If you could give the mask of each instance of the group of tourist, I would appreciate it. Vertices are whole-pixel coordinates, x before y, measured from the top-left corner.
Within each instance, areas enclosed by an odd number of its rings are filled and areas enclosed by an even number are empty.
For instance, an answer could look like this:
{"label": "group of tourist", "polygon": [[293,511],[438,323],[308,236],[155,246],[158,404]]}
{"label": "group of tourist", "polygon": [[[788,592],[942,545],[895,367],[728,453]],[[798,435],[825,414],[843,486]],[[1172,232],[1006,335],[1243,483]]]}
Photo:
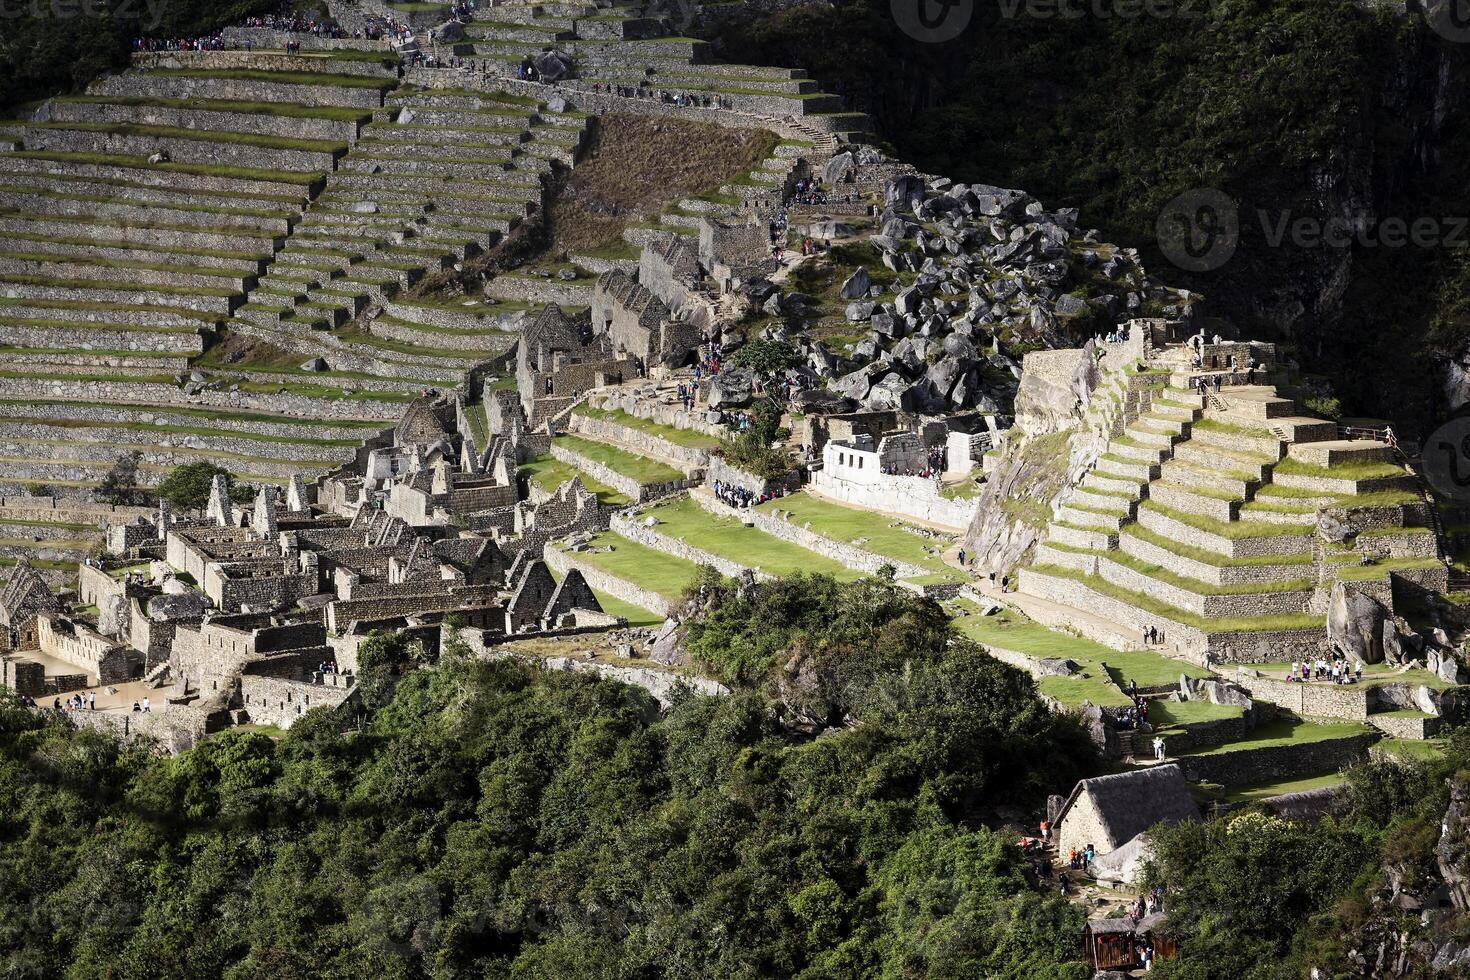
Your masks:
{"label": "group of tourist", "polygon": [[340,673],[338,665],[334,659],[330,660],[325,660],[319,663],[317,669],[318,674],[333,675]]}
{"label": "group of tourist", "polygon": [[743,487],[716,480],[712,482],[712,490],[717,498],[728,506],[739,509],[747,509],[785,496],[786,492],[783,486],[758,494]]}
{"label": "group of tourist", "polygon": [[693,410],[698,389],[697,380],[698,376],[696,367],[696,382],[691,384],[679,383],[677,386],[677,397],[685,412],[689,412]]}
{"label": "group of tourist", "polygon": [[1134,695],[1129,706],[1117,715],[1115,721],[1115,727],[1120,730],[1137,730],[1146,731],[1150,730],[1148,701],[1144,698]]}
{"label": "group of tourist", "polygon": [[797,181],[792,192],[792,203],[809,206],[822,207],[829,203],[828,195],[821,187],[820,183],[814,178],[804,178]]}
{"label": "group of tourist", "polygon": [[68,714],[86,710],[90,711],[96,709],[96,697],[95,692],[78,692],[63,700],[58,698],[54,700],[53,707],[56,711]]}
{"label": "group of tourist", "polygon": [[140,702],[135,700],[132,706],[132,712],[137,713],[151,713],[151,702],[149,697],[144,696]]}
{"label": "group of tourist", "polygon": [[325,38],[347,38],[357,36],[347,31],[334,21],[321,21],[284,7],[281,11],[269,16],[257,16],[246,18],[244,26],[248,28],[266,29],[279,32],[307,34]]}
{"label": "group of tourist", "polygon": [[229,47],[220,34],[196,38],[135,38],[131,49],[136,52],[206,51],[225,50]]}
{"label": "group of tourist", "polygon": [[1313,680],[1320,681],[1330,681],[1335,684],[1361,683],[1364,670],[1363,663],[1359,660],[1350,668],[1348,661],[1344,658],[1334,658],[1330,662],[1319,656],[1314,662],[1306,659],[1291,662],[1288,682],[1306,683]]}

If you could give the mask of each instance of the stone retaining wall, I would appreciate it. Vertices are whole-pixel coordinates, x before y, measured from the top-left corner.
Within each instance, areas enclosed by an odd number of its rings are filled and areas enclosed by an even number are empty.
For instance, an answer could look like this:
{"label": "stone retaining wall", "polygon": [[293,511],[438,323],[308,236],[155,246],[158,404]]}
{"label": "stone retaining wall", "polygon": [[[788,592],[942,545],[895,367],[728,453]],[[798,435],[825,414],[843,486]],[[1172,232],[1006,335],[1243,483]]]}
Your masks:
{"label": "stone retaining wall", "polygon": [[1110,622],[1141,631],[1144,626],[1155,626],[1165,631],[1166,645],[1199,662],[1207,651],[1216,662],[1260,662],[1281,661],[1283,652],[1312,657],[1329,654],[1325,628],[1269,632],[1247,632],[1206,634],[1198,629],[1147,613],[1128,603],[1100,594],[1071,579],[1050,576],[1032,569],[1021,569],[1023,592],[1096,615]]}
{"label": "stone retaining wall", "polygon": [[288,728],[307,711],[319,707],[336,707],[353,696],[356,687],[342,687],[276,678],[246,673],[240,677],[240,695],[250,722]]}
{"label": "stone retaining wall", "polygon": [[1234,680],[1249,690],[1253,699],[1265,701],[1286,709],[1300,718],[1364,722],[1370,714],[1370,688],[1362,685],[1346,685],[1306,683],[1290,683],[1256,675],[1243,667]]}
{"label": "stone retaining wall", "polygon": [[865,485],[832,476],[823,470],[815,470],[811,478],[811,488],[820,494],[847,503],[889,513],[904,515],[919,521],[962,532],[967,528],[979,501],[979,497],[950,500],[940,495],[933,481],[918,477],[891,476],[882,478],[881,484]]}
{"label": "stone retaining wall", "polygon": [[[91,103],[60,102],[52,104],[51,121],[151,125],[212,131],[235,132],[276,137],[312,139],[346,142],[357,139],[360,129],[359,121],[305,116],[223,111],[202,107],[196,108],[132,105],[124,103]],[[364,118],[370,114],[364,109]]]}
{"label": "stone retaining wall", "polygon": [[721,456],[711,456],[705,476],[706,483],[711,487],[717,482],[724,486],[732,486],[739,487],[758,496],[772,492],[779,488],[783,488],[788,492],[794,492],[801,487],[801,471],[794,471],[783,478],[773,479],[766,479],[738,468],[729,463]]}
{"label": "stone retaining wall", "polygon": [[[282,247],[285,240],[270,233],[254,232],[250,229],[213,229],[202,227],[194,231],[136,226],[123,221],[113,224],[102,222],[49,220],[45,219],[29,220],[0,217],[0,232],[39,233],[81,241],[96,239],[127,242],[146,247],[226,250],[265,253],[276,247]],[[71,320],[92,319],[84,314],[102,311],[67,311]],[[118,319],[113,322],[142,322],[137,314],[128,314],[133,319]]]}
{"label": "stone retaining wall", "polygon": [[389,57],[395,52],[389,39],[345,38],[322,37],[313,34],[272,30],[268,28],[256,28],[233,25],[222,29],[221,35],[226,44],[242,47],[248,44],[261,49],[284,49],[288,41],[299,45],[303,51],[357,50],[380,51]]}
{"label": "stone retaining wall", "polygon": [[553,277],[526,276],[502,273],[485,285],[484,294],[491,298],[505,301],[524,302],[537,306],[548,304],[571,307],[585,307],[591,305],[594,280],[566,281]]}
{"label": "stone retaining wall", "polygon": [[641,503],[687,489],[690,484],[690,480],[681,480],[664,483],[644,485],[632,478],[617,472],[599,462],[590,459],[553,440],[549,452],[555,459],[569,464],[608,486],[637,503]]}
{"label": "stone retaining wall", "polygon": [[1161,567],[1177,576],[1216,585],[1262,584],[1300,579],[1311,580],[1315,578],[1315,567],[1311,564],[1225,565],[1209,564],[1186,557],[1129,534],[1125,530],[1119,537],[1119,549],[1123,553]]}
{"label": "stone retaining wall", "polygon": [[[510,332],[520,332],[533,317],[528,311],[522,311],[494,314],[494,307],[465,307],[459,310],[388,299],[384,305],[385,314],[403,321],[448,329],[463,330],[475,330],[494,329]],[[486,312],[476,312],[482,308]]]}
{"label": "stone retaining wall", "polygon": [[[139,69],[206,69],[218,71],[273,71],[396,79],[397,66],[393,64],[391,52],[385,53],[384,61],[328,58],[288,54],[281,52],[238,50],[133,52],[132,65]],[[290,34],[290,39],[297,40],[308,35]]]}
{"label": "stone retaining wall", "polygon": [[279,102],[352,108],[382,108],[384,93],[376,88],[318,85],[211,77],[162,76],[145,72],[128,72],[103,78],[87,87],[88,94],[133,97],[158,97],[184,99],[206,99],[257,102]]}
{"label": "stone retaining wall", "polygon": [[350,399],[328,400],[289,393],[261,394],[207,390],[188,397],[174,385],[155,382],[82,381],[69,379],[0,378],[0,399],[26,400],[40,398],[78,402],[123,402],[185,405],[261,411],[277,414],[327,419],[381,420],[400,417],[407,402]]}
{"label": "stone retaining wall", "polygon": [[560,577],[564,577],[570,569],[579,570],[593,589],[665,617],[671,616],[671,603],[658,593],[643,589],[627,581],[612,575],[592,564],[554,546],[547,546],[544,551],[544,558],[550,570]]}
{"label": "stone retaining wall", "polygon": [[1296,779],[1340,770],[1367,758],[1368,748],[1379,737],[1372,733],[1341,739],[1203,754],[1179,756],[1176,760],[1191,781],[1207,781],[1229,786]]}
{"label": "stone retaining wall", "polygon": [[333,153],[302,149],[291,149],[178,137],[85,130],[43,129],[32,127],[27,129],[26,145],[30,149],[42,149],[55,151],[145,156],[166,151],[173,161],[305,172],[333,170],[336,157]]}
{"label": "stone retaining wall", "polygon": [[1285,525],[1281,536],[1237,538],[1228,538],[1195,528],[1142,505],[1138,510],[1137,519],[1142,527],[1173,540],[1184,541],[1193,546],[1214,552],[1230,558],[1248,558],[1298,554],[1311,550],[1310,533],[1305,528],[1294,532]]}
{"label": "stone retaining wall", "polygon": [[615,442],[631,448],[641,454],[676,461],[685,468],[702,467],[709,465],[710,457],[708,450],[676,444],[658,435],[612,421],[581,414],[574,410],[568,417],[569,430],[575,433],[584,434],[594,439]]}

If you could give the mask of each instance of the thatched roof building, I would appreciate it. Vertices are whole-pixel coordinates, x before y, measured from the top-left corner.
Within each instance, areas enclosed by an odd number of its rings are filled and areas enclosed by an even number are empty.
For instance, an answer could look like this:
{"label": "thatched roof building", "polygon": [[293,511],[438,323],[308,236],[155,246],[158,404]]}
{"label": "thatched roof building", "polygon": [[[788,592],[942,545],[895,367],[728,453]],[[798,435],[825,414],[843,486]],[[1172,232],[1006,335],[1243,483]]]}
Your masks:
{"label": "thatched roof building", "polygon": [[1059,811],[1055,823],[1059,849],[1064,856],[1073,848],[1080,850],[1092,844],[1097,854],[1106,854],[1127,843],[1144,831],[1160,823],[1174,823],[1199,817],[1199,811],[1189,791],[1188,783],[1178,765],[1169,764],[1079,781]]}

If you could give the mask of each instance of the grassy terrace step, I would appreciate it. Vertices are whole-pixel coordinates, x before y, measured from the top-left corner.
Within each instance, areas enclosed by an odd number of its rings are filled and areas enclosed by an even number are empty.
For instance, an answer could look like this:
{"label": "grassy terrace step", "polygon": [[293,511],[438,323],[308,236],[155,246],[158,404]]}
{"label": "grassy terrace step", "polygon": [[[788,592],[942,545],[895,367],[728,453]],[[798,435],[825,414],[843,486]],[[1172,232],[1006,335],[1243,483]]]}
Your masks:
{"label": "grassy terrace step", "polygon": [[1140,504],[1140,510],[1151,510],[1185,525],[1228,539],[1237,539],[1259,537],[1274,537],[1293,534],[1291,530],[1279,524],[1242,520],[1223,522],[1199,515],[1181,512],[1160,505],[1153,501],[1146,501]]}
{"label": "grassy terrace step", "polygon": [[[107,304],[84,301],[46,299],[24,299],[0,297],[0,316],[7,316],[10,310],[24,308],[69,311],[74,313],[91,312],[157,314],[198,321],[200,326],[212,325],[220,318],[216,315],[178,307],[129,304]],[[118,325],[102,321],[95,321],[96,325],[108,329],[116,329]]]}
{"label": "grassy terrace step", "polygon": [[[1224,568],[1242,568],[1285,565],[1304,565],[1304,573],[1313,560],[1310,550],[1292,555],[1274,555],[1231,558],[1166,537],[1136,524],[1130,524],[1120,532],[1124,536],[1135,538],[1199,563]],[[1307,547],[1307,541],[1304,537],[1303,544]],[[1278,533],[1282,530],[1277,526]]]}
{"label": "grassy terrace step", "polygon": [[[114,177],[43,174],[9,168],[0,171],[0,181],[8,186],[38,190],[52,190],[73,194],[110,194],[116,189],[118,202],[154,203],[167,207],[175,196],[213,198],[268,210],[279,204],[293,209],[303,206],[307,200],[304,190],[289,195],[268,192],[246,193],[236,190],[223,190],[165,186],[153,181]],[[0,156],[0,166],[5,162]]]}
{"label": "grassy terrace step", "polygon": [[1176,683],[1181,673],[1200,678],[1211,676],[1201,668],[1145,651],[1120,652],[1088,640],[1041,626],[1015,610],[1005,609],[990,616],[981,616],[978,607],[962,599],[949,607],[968,613],[953,620],[957,631],[981,645],[1022,654],[1035,659],[1069,659],[1075,661],[1087,676],[1043,677],[1036,681],[1039,691],[1065,704],[1080,705],[1084,700],[1100,706],[1126,706],[1131,702],[1121,689],[1131,679],[1144,688]]}
{"label": "grassy terrace step", "polygon": [[1409,475],[1403,467],[1396,464],[1383,462],[1363,463],[1346,463],[1329,466],[1316,466],[1288,457],[1275,464],[1272,471],[1276,474],[1348,481],[1362,481],[1404,477]]}
{"label": "grassy terrace step", "polygon": [[612,547],[610,554],[593,551],[575,553],[574,558],[664,597],[672,602],[680,599],[684,590],[692,584],[699,573],[699,565],[638,544],[611,532],[603,532],[589,542],[593,548]]}
{"label": "grassy terrace step", "polygon": [[[296,210],[243,208],[205,205],[182,202],[136,202],[94,195],[56,191],[19,185],[6,185],[0,177],[0,193],[6,193],[53,200],[122,205],[141,212],[160,210],[284,220],[293,218],[298,214]],[[197,225],[190,230],[199,230]]]}
{"label": "grassy terrace step", "polygon": [[1326,617],[1303,614],[1211,619],[1197,616],[1141,593],[1119,587],[1098,577],[1091,577],[1072,569],[1047,565],[1035,565],[1034,571],[1051,577],[1072,580],[1104,596],[1127,604],[1152,615],[1211,634],[1246,632],[1270,632],[1324,628]]}
{"label": "grassy terrace step", "polygon": [[547,455],[533,458],[519,467],[518,473],[526,477],[546,492],[554,492],[563,484],[575,478],[580,480],[587,490],[595,495],[601,504],[611,507],[622,507],[633,503],[629,498],[568,464]]}
{"label": "grassy terrace step", "polygon": [[[242,423],[277,424],[304,427],[335,428],[359,428],[364,430],[364,436],[382,429],[382,423],[347,419],[325,419],[257,412],[169,405],[154,406],[161,412],[175,416]],[[111,410],[120,413],[146,411],[151,407],[146,403],[111,403],[66,401],[46,399],[28,400],[0,399],[0,411],[5,407],[27,407],[48,405],[63,408],[75,407],[90,410]],[[78,422],[82,425],[94,425],[94,422]]]}
{"label": "grassy terrace step", "polygon": [[270,149],[291,150],[336,154],[346,153],[348,146],[347,142],[338,141],[268,136],[230,131],[212,131],[142,124],[121,123],[45,122],[28,124],[33,128],[62,131],[82,131],[124,136],[136,136],[238,144]]}
{"label": "grassy terrace step", "polygon": [[[21,262],[43,263],[60,266],[74,266],[169,273],[215,278],[228,282],[239,282],[246,274],[226,269],[169,264],[131,260],[111,259],[89,256],[74,256],[56,253],[0,250],[0,259]],[[128,285],[144,285],[139,282]]]}
{"label": "grassy terrace step", "polygon": [[1089,549],[1048,542],[1047,547],[1060,551],[1080,555],[1090,555],[1104,558],[1149,578],[1157,580],[1183,591],[1202,596],[1259,595],[1269,593],[1303,591],[1312,589],[1315,583],[1311,578],[1283,581],[1271,581],[1224,585],[1218,585],[1180,576],[1159,565],[1152,564],[1120,551],[1099,552]]}
{"label": "grassy terrace step", "polygon": [[62,96],[55,100],[62,103],[119,105],[130,107],[147,107],[212,111],[297,118],[317,118],[341,121],[369,122],[373,116],[371,110],[347,107],[316,106],[293,103],[237,101],[200,98],[187,99],[133,96]]}
{"label": "grassy terrace step", "polygon": [[[259,240],[263,254],[268,254],[276,238],[275,233],[248,226],[237,226],[215,229],[202,225],[185,225],[148,221],[134,221],[114,216],[100,216],[34,213],[0,206],[0,218],[19,221],[75,226],[79,232],[71,239],[81,243],[98,244],[101,240],[84,238],[80,232],[85,227],[116,228],[130,230],[152,230],[178,232],[199,236],[217,235],[238,238]],[[126,247],[143,247],[142,244],[124,240]],[[200,254],[199,250],[190,250]]]}
{"label": "grassy terrace step", "polygon": [[790,521],[798,527],[810,524],[810,530],[819,535],[843,543],[852,544],[868,552],[917,566],[957,581],[963,579],[963,574],[929,551],[936,543],[942,546],[949,543],[949,538],[928,539],[906,529],[913,526],[884,514],[852,508],[805,493],[797,493],[761,505],[757,508],[768,512],[777,509],[790,512]]}
{"label": "grassy terrace step", "polygon": [[694,547],[734,562],[777,576],[788,576],[799,572],[822,573],[844,581],[861,578],[862,574],[830,559],[746,525],[736,518],[715,515],[701,507],[686,495],[681,495],[668,502],[643,511],[660,521],[654,530],[663,535],[681,540]]}
{"label": "grassy terrace step", "polygon": [[223,70],[180,68],[176,69],[151,69],[149,74],[158,77],[197,78],[281,83],[286,84],[372,89],[385,93],[397,84],[396,79],[380,78],[327,73],[316,73],[251,69],[237,69]]}
{"label": "grassy terrace step", "polygon": [[360,445],[360,440],[342,439],[328,439],[264,434],[234,429],[127,421],[110,421],[101,422],[91,419],[63,419],[0,414],[0,430],[11,423],[80,431],[84,436],[91,430],[121,430],[176,435],[198,436],[204,438],[226,438],[250,440],[271,444],[285,443],[335,448],[353,448]]}
{"label": "grassy terrace step", "polygon": [[[59,244],[91,249],[111,249],[131,251],[144,251],[163,255],[196,256],[245,262],[262,261],[269,258],[269,253],[193,248],[181,248],[97,238],[65,238],[60,236],[15,232],[4,232],[4,238],[9,240],[47,244]],[[73,256],[73,261],[96,261]]]}
{"label": "grassy terrace step", "polygon": [[194,287],[180,287],[164,285],[119,283],[112,281],[102,281],[56,278],[11,274],[0,272],[0,285],[11,284],[58,288],[138,291],[185,296],[206,296],[222,298],[235,297],[241,293],[238,289]]}
{"label": "grassy terrace step", "polygon": [[[141,335],[156,334],[190,335],[198,332],[197,328],[177,327],[157,327],[123,324],[115,324],[81,321],[74,321],[8,317],[4,313],[4,307],[0,305],[0,327],[8,327],[12,326],[54,330],[78,330],[137,334]],[[78,348],[72,352],[80,352],[85,349]]]}
{"label": "grassy terrace step", "polygon": [[670,466],[627,451],[572,435],[563,435],[555,438],[554,443],[595,462],[601,463],[610,469],[645,486],[679,481],[684,479],[684,474]]}
{"label": "grassy terrace step", "polygon": [[47,162],[132,169],[155,172],[299,185],[307,187],[321,180],[325,175],[319,172],[284,171],[280,170],[169,161],[150,164],[148,157],[122,154],[35,150],[22,150],[7,155],[5,159],[26,159]]}
{"label": "grassy terrace step", "polygon": [[604,410],[583,403],[573,408],[573,414],[610,422],[655,436],[675,445],[698,449],[711,449],[722,444],[718,438],[696,430],[681,429],[638,417],[621,410]]}
{"label": "grassy terrace step", "polygon": [[1214,755],[1303,744],[1354,737],[1374,732],[1370,726],[1348,723],[1319,724],[1290,719],[1279,719],[1257,727],[1242,738],[1223,744],[1185,750],[1176,754],[1185,755]]}

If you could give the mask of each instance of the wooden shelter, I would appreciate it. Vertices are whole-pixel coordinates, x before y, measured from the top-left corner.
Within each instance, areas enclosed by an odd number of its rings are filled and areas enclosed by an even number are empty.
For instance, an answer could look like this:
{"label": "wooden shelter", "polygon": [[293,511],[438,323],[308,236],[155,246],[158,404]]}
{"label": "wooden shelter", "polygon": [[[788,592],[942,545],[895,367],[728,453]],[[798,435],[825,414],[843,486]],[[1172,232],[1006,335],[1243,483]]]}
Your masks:
{"label": "wooden shelter", "polygon": [[1141,946],[1151,946],[1156,960],[1172,959],[1177,953],[1175,940],[1163,930],[1167,920],[1162,912],[1139,919],[1129,917],[1088,920],[1084,934],[1085,959],[1096,970],[1131,970],[1142,965],[1138,954]]}

